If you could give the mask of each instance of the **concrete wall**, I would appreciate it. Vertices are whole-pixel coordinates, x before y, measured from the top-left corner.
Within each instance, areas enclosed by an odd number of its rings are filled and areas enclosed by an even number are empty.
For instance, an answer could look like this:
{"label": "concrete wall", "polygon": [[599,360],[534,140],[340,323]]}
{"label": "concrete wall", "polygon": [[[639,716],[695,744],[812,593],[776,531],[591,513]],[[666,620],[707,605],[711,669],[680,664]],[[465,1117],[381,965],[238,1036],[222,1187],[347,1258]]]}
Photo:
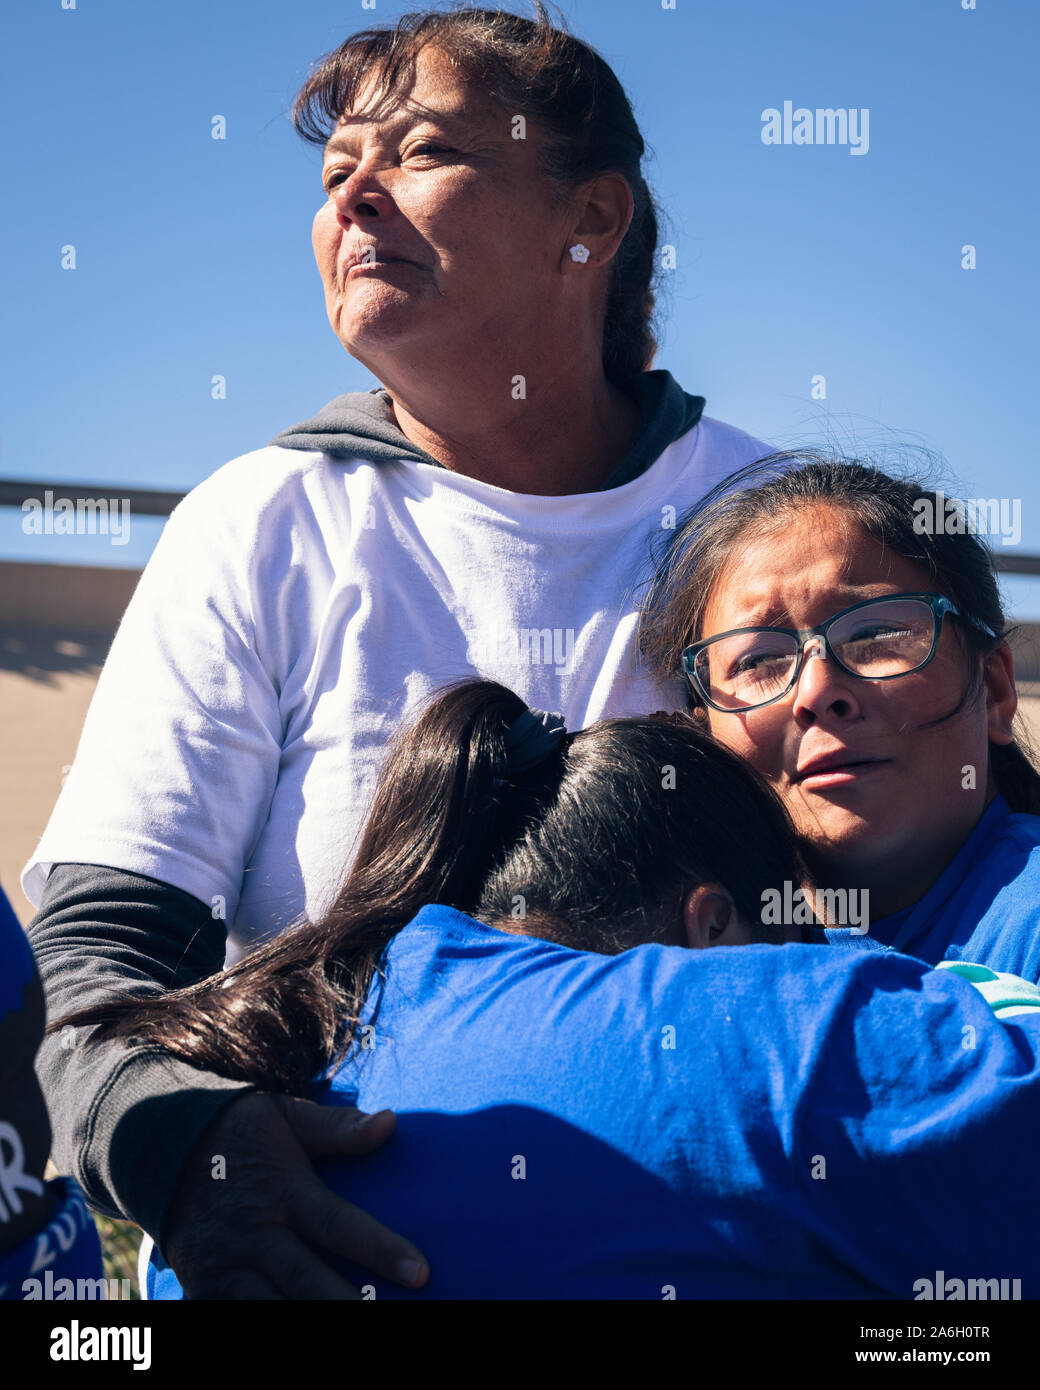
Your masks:
{"label": "concrete wall", "polygon": [[0,562],[0,634],[11,628],[60,631],[66,636],[85,632],[113,634],[140,576],[139,570],[89,566]]}

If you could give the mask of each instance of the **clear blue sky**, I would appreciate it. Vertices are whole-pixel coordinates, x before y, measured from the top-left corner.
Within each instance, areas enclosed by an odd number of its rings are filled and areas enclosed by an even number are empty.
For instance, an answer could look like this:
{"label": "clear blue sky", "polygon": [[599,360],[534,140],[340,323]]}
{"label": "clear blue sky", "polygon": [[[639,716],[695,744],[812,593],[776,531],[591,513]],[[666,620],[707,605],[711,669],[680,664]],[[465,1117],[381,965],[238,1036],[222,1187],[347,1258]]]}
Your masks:
{"label": "clear blue sky", "polygon": [[[780,444],[829,441],[850,450],[920,445],[940,453],[963,495],[1021,499],[1021,551],[1040,552],[1040,480],[1030,414],[1037,404],[1038,207],[1035,104],[1040,8],[1028,0],[978,0],[974,12],[952,0],[705,0],[561,0],[569,28],[603,52],[629,92],[653,157],[646,172],[666,212],[663,240],[676,246],[659,359],[689,391],[707,396],[708,413]],[[6,216],[0,226],[6,319],[0,475],[185,489],[340,393],[377,384],[332,336],[310,247],[310,222],[320,199],[320,154],[293,133],[286,111],[311,62],[354,30],[392,19],[413,5],[310,0],[289,4],[192,0],[163,5],[132,0],[7,0],[3,69]],[[112,546],[106,537],[24,537],[20,512],[0,508],[0,557],[140,565],[162,523],[135,520],[130,545]],[[762,110],[793,106],[869,109],[869,147],[763,144]],[[1040,616],[1040,585],[1021,582],[1011,591]],[[61,270],[60,247],[75,244],[77,270]],[[212,375],[227,377],[227,400],[210,399]],[[212,115],[226,116],[227,140],[210,139]],[[961,269],[961,246],[977,247],[977,269]],[[814,375],[826,376],[827,400],[810,399]]]}

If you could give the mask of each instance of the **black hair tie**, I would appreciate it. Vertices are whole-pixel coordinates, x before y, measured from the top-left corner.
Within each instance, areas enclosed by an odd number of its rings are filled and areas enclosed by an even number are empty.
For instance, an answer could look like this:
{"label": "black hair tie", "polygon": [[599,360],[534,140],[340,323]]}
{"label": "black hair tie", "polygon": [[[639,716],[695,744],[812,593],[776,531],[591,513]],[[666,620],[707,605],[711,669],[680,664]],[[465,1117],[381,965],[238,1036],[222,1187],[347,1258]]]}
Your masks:
{"label": "black hair tie", "polygon": [[568,732],[562,715],[529,708],[508,726],[505,735],[507,777],[495,779],[495,786],[504,785],[510,776],[514,776],[530,770],[556,750]]}

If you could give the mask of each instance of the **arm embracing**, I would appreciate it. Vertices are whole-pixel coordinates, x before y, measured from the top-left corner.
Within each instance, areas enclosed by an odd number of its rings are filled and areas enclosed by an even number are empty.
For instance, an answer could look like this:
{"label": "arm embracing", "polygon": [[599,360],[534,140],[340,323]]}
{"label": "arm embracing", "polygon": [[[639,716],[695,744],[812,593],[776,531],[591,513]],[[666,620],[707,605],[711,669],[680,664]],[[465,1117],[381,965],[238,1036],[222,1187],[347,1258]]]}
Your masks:
{"label": "arm embracing", "polygon": [[[82,1046],[91,1030],[70,1028],[46,1037],[37,1056],[37,1069],[52,1116],[54,1162],[77,1179],[98,1211],[135,1221],[158,1239],[181,1169],[197,1137],[220,1108],[252,1089],[150,1049],[128,1048],[120,1039],[93,1047]],[[182,987],[219,970],[223,964],[225,931],[202,903],[170,885],[124,871],[84,864],[57,864],[47,880],[40,910],[28,929],[47,996],[49,1017],[57,1018],[106,997]]]}

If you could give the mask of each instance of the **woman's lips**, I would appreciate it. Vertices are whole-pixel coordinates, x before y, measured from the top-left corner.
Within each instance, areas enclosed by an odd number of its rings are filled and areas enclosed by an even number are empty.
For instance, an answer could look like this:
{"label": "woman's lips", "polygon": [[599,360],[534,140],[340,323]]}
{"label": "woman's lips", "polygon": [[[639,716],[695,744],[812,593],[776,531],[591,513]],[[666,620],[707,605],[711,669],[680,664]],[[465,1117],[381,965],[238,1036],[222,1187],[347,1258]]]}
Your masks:
{"label": "woman's lips", "polygon": [[384,260],[358,262],[351,266],[347,273],[348,278],[368,272],[381,271],[394,266],[407,266],[413,263],[395,258],[388,258]]}
{"label": "woman's lips", "polygon": [[835,762],[817,769],[809,768],[806,772],[796,775],[794,780],[797,785],[814,790],[818,790],[856,784],[887,764],[888,760],[862,760],[854,762],[842,763]]}

